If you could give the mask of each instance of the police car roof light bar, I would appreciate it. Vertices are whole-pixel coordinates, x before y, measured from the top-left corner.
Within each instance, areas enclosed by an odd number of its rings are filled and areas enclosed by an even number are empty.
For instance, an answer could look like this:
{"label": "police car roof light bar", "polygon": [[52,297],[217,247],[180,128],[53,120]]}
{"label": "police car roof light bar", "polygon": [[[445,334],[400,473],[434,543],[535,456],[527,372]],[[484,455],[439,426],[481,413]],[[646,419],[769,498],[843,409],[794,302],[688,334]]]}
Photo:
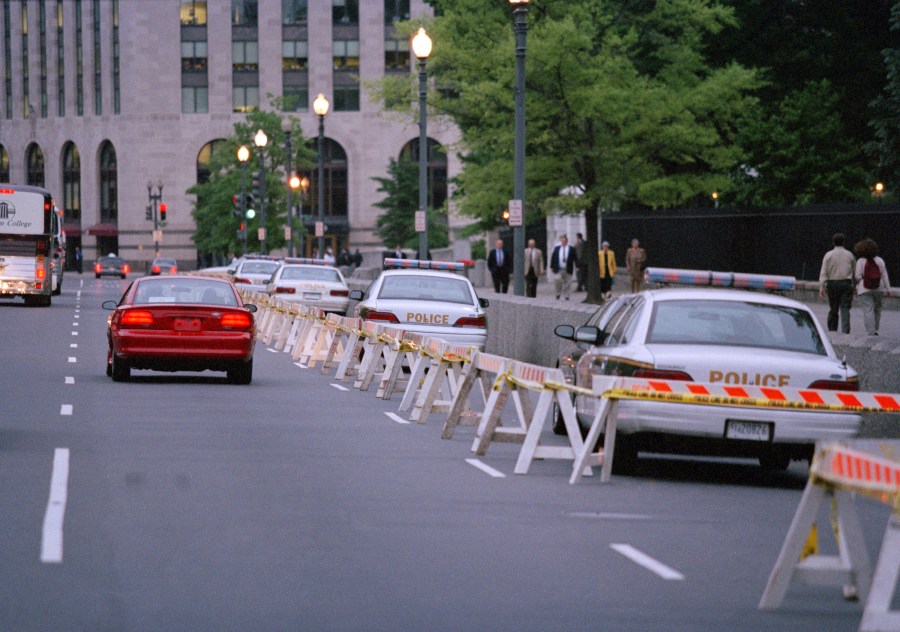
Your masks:
{"label": "police car roof light bar", "polygon": [[658,268],[648,268],[646,272],[647,281],[651,283],[722,287],[784,291],[791,291],[796,288],[796,277],[787,276],[693,270]]}
{"label": "police car roof light bar", "polygon": [[408,259],[386,258],[383,263],[385,269],[392,268],[400,268],[404,269],[409,268],[427,269],[458,272],[465,270],[465,264],[460,262],[438,261],[432,261]]}
{"label": "police car roof light bar", "polygon": [[317,265],[330,266],[331,264],[326,259],[306,258],[291,257],[287,257],[283,259],[284,263],[289,264],[298,264]]}

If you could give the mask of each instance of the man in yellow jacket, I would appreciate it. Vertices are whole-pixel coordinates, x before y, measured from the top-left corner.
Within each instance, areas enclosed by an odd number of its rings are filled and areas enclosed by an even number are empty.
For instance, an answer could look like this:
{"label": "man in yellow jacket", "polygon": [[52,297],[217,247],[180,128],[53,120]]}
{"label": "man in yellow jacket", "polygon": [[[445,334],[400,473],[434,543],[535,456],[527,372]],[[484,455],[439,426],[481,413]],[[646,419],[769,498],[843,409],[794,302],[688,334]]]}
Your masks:
{"label": "man in yellow jacket", "polygon": [[601,288],[601,295],[605,300],[612,297],[611,289],[616,271],[615,253],[609,248],[609,242],[604,241],[598,254],[599,258],[599,272]]}

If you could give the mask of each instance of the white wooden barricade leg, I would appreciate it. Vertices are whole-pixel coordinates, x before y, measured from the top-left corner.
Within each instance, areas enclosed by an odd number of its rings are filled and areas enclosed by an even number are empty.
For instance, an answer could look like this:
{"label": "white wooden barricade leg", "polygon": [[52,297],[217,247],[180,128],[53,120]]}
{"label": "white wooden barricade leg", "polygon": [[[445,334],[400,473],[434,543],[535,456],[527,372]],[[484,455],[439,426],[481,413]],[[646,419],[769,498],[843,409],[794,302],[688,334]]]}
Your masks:
{"label": "white wooden barricade leg", "polygon": [[891,604],[900,572],[900,517],[892,513],[887,525],[872,581],[869,596],[865,603],[865,608],[859,630],[863,632],[872,632],[895,631],[900,630],[900,611],[891,610]]}
{"label": "white wooden barricade leg", "polygon": [[[487,408],[489,393],[493,392],[491,388],[498,376],[506,371],[509,360],[500,356],[473,351],[469,362],[464,365],[457,390],[451,403],[442,431],[441,438],[450,440],[458,426],[478,426],[483,417],[483,413]],[[480,410],[471,410],[471,399],[472,389],[477,386],[480,396],[477,401],[481,404]]]}
{"label": "white wooden barricade leg", "polygon": [[379,340],[383,326],[374,322],[365,321],[362,325],[362,329],[365,333],[365,340],[363,346],[363,355],[358,367],[356,380],[354,382],[353,387],[357,389],[361,387],[368,373],[375,370],[376,366],[380,364],[381,360],[381,349],[385,343]]}
{"label": "white wooden barricade leg", "polygon": [[[432,357],[427,347],[431,344],[431,339],[427,338],[423,343],[419,349],[418,354],[413,365],[407,386],[399,408],[401,412],[407,412],[414,403],[419,390],[423,385],[426,373],[432,362]],[[443,341],[437,341],[438,344]]]}
{"label": "white wooden barricade leg", "polygon": [[299,353],[295,355],[300,364],[308,367],[315,366],[309,363],[316,351],[321,348],[321,341],[323,332],[325,328],[324,324],[325,314],[321,309],[313,308],[308,315],[309,325],[305,332],[302,346]]}
{"label": "white wooden barricade leg", "polygon": [[267,330],[268,322],[272,315],[271,305],[268,296],[257,293],[253,295],[258,309],[256,321],[256,339],[262,340]]}
{"label": "white wooden barricade leg", "polygon": [[464,365],[470,363],[473,356],[477,351],[474,347],[459,345],[445,344],[438,355],[436,348],[428,350],[435,355],[425,382],[419,392],[410,420],[425,423],[431,413],[442,414],[449,413],[454,402],[463,380],[462,374]]}
{"label": "white wooden barricade leg", "polygon": [[315,367],[317,363],[324,361],[331,343],[335,330],[335,324],[323,310],[318,310],[315,320],[319,326],[309,351],[309,355],[301,358],[301,362],[309,368]]}
{"label": "white wooden barricade leg", "polygon": [[[807,484],[776,563],[771,573],[759,605],[760,609],[768,610],[778,608],[782,602],[793,579],[798,579],[809,584],[835,584],[854,585],[861,601],[867,599],[872,578],[871,567],[852,492],[836,490],[830,485],[819,483],[812,478]],[[817,554],[800,559],[806,540],[823,504],[827,499],[837,502],[838,518],[838,556]]]}
{"label": "white wooden barricade leg", "polygon": [[272,314],[268,320],[262,341],[266,345],[270,344],[275,334],[279,329],[282,322],[286,314],[284,302],[279,299],[273,299],[271,302],[271,310]]}
{"label": "white wooden barricade leg", "polygon": [[307,309],[305,306],[299,305],[294,307],[292,314],[293,318],[285,340],[284,349],[285,353],[293,353],[297,343],[298,338],[305,322]]}
{"label": "white wooden barricade leg", "polygon": [[514,361],[509,361],[506,372],[497,376],[478,425],[471,449],[477,455],[485,455],[490,442],[517,443],[523,443],[527,429],[525,420],[520,417],[518,419],[519,423],[518,427],[502,427],[501,418],[512,389],[510,385],[509,367]]}
{"label": "white wooden barricade leg", "polygon": [[445,341],[435,338],[430,338],[426,343],[425,352],[429,360],[426,369],[427,373],[417,392],[410,418],[411,421],[418,421],[422,408],[426,405],[426,400],[431,400],[427,402],[429,410],[443,379],[445,366],[442,366],[442,358],[447,345]]}
{"label": "white wooden barricade leg", "polygon": [[326,375],[330,369],[338,365],[346,353],[352,336],[354,331],[359,328],[360,322],[358,318],[353,318],[338,316],[332,316],[335,322],[335,329],[333,337],[323,362],[321,373]]}
{"label": "white wooden barricade leg", "polygon": [[366,364],[365,371],[361,371],[354,387],[367,392],[373,379],[378,376],[380,380],[384,376],[386,368],[392,358],[396,353],[396,346],[404,331],[397,328],[386,326],[381,326],[379,331],[373,342],[371,361]]}
{"label": "white wooden barricade leg", "polygon": [[391,357],[386,366],[379,384],[377,395],[380,399],[390,400],[394,392],[406,390],[406,380],[400,380],[404,367],[411,371],[415,363],[418,351],[424,343],[425,339],[422,335],[409,332],[403,332],[403,336],[398,342],[395,352]]}
{"label": "white wooden barricade leg", "polygon": [[307,346],[309,339],[315,333],[317,324],[315,317],[315,310],[307,307],[302,311],[302,319],[295,342],[292,348],[291,357],[295,362],[299,362]]}
{"label": "white wooden barricade leg", "polygon": [[361,327],[352,331],[348,339],[344,354],[340,361],[334,379],[345,382],[358,372],[358,368],[360,361],[360,355],[362,351],[366,337],[365,333]]}
{"label": "white wooden barricade leg", "polygon": [[[609,482],[611,476],[616,437],[616,401],[603,395],[618,383],[618,378],[606,376],[594,376],[593,381],[593,395],[596,399],[595,403],[596,411],[589,430],[583,441],[580,451],[576,455],[571,476],[569,480],[570,484],[577,484],[580,480],[585,466],[592,460],[601,466],[600,483]],[[603,444],[597,452],[592,451],[602,433],[604,437]],[[567,428],[567,432],[571,432],[566,412],[562,410],[562,403],[560,407]],[[574,407],[569,404],[574,418]]]}
{"label": "white wooden barricade leg", "polygon": [[285,309],[286,313],[276,334],[273,347],[277,351],[281,351],[285,349],[292,330],[297,319],[299,312],[297,305],[287,303]]}

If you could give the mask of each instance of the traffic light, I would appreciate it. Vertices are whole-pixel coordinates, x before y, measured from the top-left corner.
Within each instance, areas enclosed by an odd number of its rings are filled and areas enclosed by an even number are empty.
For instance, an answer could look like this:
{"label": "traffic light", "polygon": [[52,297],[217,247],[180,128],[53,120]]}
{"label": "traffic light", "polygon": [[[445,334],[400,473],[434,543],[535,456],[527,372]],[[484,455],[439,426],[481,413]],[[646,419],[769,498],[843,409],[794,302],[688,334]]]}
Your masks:
{"label": "traffic light", "polygon": [[245,204],[244,208],[247,209],[254,208],[256,199],[253,193],[247,193],[245,197]]}
{"label": "traffic light", "polygon": [[259,198],[260,196],[260,178],[259,174],[254,174],[252,177],[252,192],[253,190],[252,196]]}
{"label": "traffic light", "polygon": [[161,222],[165,222],[166,220],[167,209],[167,205],[164,203],[160,203],[159,207],[160,219]]}
{"label": "traffic light", "polygon": [[153,217],[152,209],[151,205],[146,207],[146,212],[145,216],[147,221],[152,221]]}
{"label": "traffic light", "polygon": [[236,232],[237,236],[238,239],[243,240],[246,238],[246,224],[242,221],[239,228]]}
{"label": "traffic light", "polygon": [[232,198],[233,206],[235,210],[240,210],[241,208],[241,203],[240,196],[238,195],[233,195]]}

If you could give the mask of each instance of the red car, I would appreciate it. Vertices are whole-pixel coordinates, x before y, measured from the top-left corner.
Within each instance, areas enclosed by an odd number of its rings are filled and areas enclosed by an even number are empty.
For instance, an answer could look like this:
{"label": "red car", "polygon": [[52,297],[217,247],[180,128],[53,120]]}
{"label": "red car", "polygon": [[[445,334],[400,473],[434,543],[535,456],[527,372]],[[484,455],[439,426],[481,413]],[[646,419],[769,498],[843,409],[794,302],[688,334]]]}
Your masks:
{"label": "red car", "polygon": [[102,307],[113,311],[108,320],[108,341],[107,374],[115,381],[129,380],[131,369],[146,369],[160,371],[226,371],[229,382],[235,384],[251,384],[255,335],[254,305],[244,305],[233,284],[223,279],[178,275],[161,277],[143,277],[133,282],[118,302],[106,300]]}

